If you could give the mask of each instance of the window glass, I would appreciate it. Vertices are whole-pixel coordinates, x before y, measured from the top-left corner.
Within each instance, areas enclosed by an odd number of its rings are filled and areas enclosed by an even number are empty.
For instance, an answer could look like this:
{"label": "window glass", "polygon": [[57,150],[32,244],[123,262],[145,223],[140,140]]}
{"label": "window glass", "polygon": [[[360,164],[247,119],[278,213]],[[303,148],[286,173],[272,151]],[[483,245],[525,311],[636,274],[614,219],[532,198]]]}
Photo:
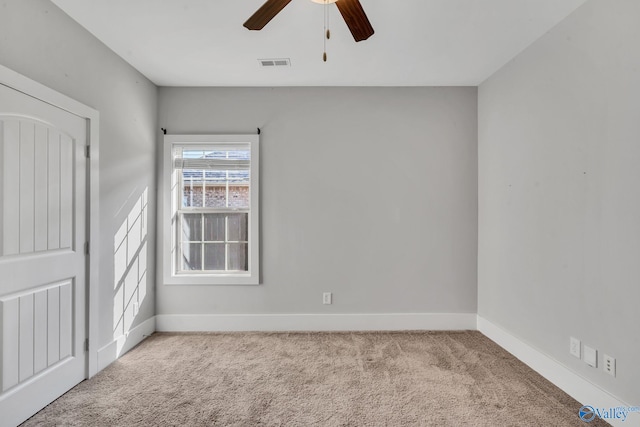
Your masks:
{"label": "window glass", "polygon": [[204,256],[205,254],[204,269],[207,270],[225,270],[225,243],[208,243],[204,245],[205,249]]}
{"label": "window glass", "polygon": [[230,214],[227,221],[228,231],[228,241],[239,242],[247,242],[247,228],[248,214],[240,214]]}
{"label": "window glass", "polygon": [[201,241],[202,237],[201,214],[183,214],[182,227],[182,233],[183,237],[182,240],[187,242],[192,241]]}
{"label": "window glass", "polygon": [[225,242],[225,218],[226,214],[204,214],[204,237],[205,241],[212,242]]}
{"label": "window glass", "polygon": [[234,243],[230,243],[228,246],[228,252],[229,270],[237,270],[246,271],[248,266],[247,263],[247,244],[245,243],[238,244]]}
{"label": "window glass", "polygon": [[201,243],[192,244],[194,243],[188,243],[183,245],[182,256],[183,254],[183,270],[188,270],[195,271],[202,269]]}

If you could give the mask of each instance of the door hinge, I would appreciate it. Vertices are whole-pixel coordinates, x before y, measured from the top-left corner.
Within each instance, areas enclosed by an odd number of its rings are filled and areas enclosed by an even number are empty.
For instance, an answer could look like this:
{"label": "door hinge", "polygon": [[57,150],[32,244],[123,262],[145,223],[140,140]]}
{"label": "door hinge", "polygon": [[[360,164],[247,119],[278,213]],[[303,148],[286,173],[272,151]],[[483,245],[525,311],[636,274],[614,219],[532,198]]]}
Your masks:
{"label": "door hinge", "polygon": [[87,145],[85,150],[85,154],[86,158],[90,158],[90,145]]}
{"label": "door hinge", "polygon": [[90,251],[89,253],[90,244],[88,240],[86,243],[85,241],[84,247],[84,251],[85,255],[89,255]]}
{"label": "door hinge", "polygon": [[89,339],[85,339],[84,346],[84,351],[87,352],[89,351]]}

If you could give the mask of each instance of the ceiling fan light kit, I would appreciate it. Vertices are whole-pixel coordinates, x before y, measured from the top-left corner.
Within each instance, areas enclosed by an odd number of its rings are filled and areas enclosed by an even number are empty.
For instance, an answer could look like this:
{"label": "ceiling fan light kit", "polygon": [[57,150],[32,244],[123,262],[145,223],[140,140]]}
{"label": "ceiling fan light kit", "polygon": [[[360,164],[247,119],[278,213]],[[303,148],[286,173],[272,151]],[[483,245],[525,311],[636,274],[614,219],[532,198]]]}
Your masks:
{"label": "ceiling fan light kit", "polygon": [[[359,42],[367,39],[374,34],[374,30],[359,0],[311,0],[315,3],[326,5],[335,3],[339,11],[356,42]],[[244,27],[250,30],[260,30],[291,2],[291,0],[268,0],[244,23]],[[327,27],[327,15],[325,12],[325,29],[326,39],[329,39],[330,33]],[[326,62],[326,50],[322,57]]]}

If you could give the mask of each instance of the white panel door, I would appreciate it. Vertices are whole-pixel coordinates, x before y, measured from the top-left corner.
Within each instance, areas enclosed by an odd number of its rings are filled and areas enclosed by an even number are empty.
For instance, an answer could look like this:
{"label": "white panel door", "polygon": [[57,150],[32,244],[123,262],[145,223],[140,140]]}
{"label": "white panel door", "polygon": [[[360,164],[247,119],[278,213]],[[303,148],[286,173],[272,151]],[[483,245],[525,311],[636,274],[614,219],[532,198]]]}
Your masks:
{"label": "white panel door", "polygon": [[86,258],[84,251],[86,229],[86,120],[0,84],[0,427],[17,425],[54,400],[86,377],[87,361],[84,345],[86,337]]}

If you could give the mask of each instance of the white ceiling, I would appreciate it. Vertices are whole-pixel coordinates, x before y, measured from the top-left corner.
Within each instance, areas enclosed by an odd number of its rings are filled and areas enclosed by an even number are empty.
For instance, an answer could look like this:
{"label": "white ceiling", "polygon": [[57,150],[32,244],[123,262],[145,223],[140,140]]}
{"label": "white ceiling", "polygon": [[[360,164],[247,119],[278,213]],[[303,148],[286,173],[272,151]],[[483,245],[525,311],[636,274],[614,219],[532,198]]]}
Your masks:
{"label": "white ceiling", "polygon": [[[51,0],[114,51],[156,84],[162,86],[424,86],[477,85],[586,1],[584,0],[360,0],[376,32],[370,39],[358,43],[354,41],[335,5],[329,5],[331,38],[327,43],[328,62],[322,62],[324,6],[305,0],[294,0],[261,31],[249,31],[241,25],[263,4],[262,0]],[[259,58],[290,58],[292,66],[264,68],[259,65]]]}

